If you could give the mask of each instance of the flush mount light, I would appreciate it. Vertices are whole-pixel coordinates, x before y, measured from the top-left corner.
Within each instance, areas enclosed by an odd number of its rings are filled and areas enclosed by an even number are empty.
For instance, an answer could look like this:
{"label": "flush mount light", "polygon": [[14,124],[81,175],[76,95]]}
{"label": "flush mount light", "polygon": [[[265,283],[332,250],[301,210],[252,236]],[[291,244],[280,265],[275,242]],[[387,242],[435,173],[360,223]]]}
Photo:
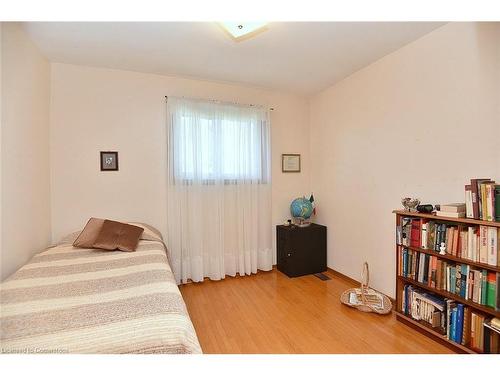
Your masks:
{"label": "flush mount light", "polygon": [[236,40],[241,40],[253,36],[262,31],[266,30],[265,26],[268,24],[265,22],[220,22],[221,26]]}

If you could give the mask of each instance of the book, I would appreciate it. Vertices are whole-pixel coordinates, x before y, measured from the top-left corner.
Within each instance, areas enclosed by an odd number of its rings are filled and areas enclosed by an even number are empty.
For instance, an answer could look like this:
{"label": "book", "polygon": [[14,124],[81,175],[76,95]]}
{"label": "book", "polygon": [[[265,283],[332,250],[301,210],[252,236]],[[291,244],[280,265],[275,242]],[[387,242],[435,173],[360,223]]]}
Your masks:
{"label": "book", "polygon": [[496,274],[493,272],[488,272],[487,277],[487,284],[486,301],[486,305],[490,307],[495,308],[496,292],[497,285],[496,284]]}
{"label": "book", "polygon": [[436,224],[436,241],[435,245],[434,250],[438,252],[440,251],[440,247],[442,243],[445,243],[446,224],[443,224],[440,223]]}
{"label": "book", "polygon": [[420,239],[421,233],[421,220],[419,219],[413,219],[412,218],[411,223],[410,243],[409,245],[413,247],[420,247],[421,245],[421,237]]}
{"label": "book", "polygon": [[489,182],[484,184],[485,188],[486,210],[486,215],[485,220],[490,221],[494,221],[495,217],[494,206],[493,198],[494,200],[494,189],[495,183],[493,182]]}
{"label": "book", "polygon": [[426,284],[430,283],[429,282],[428,276],[429,278],[430,255],[426,254],[424,254],[424,263],[423,278],[422,283]]}
{"label": "book", "polygon": [[469,267],[468,278],[468,290],[467,299],[471,300],[473,299],[474,283],[474,277],[475,273],[474,270],[470,270],[470,268]]}
{"label": "book", "polygon": [[453,228],[452,245],[452,254],[455,256],[460,256],[458,255],[459,235],[459,229],[460,228],[457,227]]}
{"label": "book", "polygon": [[494,266],[496,266],[498,261],[497,257],[498,255],[498,229],[495,227],[488,227],[488,245],[487,260],[487,264]]}
{"label": "book", "polygon": [[480,226],[480,246],[479,251],[480,249],[479,258],[479,262],[482,263],[488,263],[488,227],[486,226]]}
{"label": "book", "polygon": [[428,220],[426,219],[421,219],[421,247],[425,249],[427,248],[428,236],[427,228],[428,222]]}
{"label": "book", "polygon": [[464,309],[464,305],[462,304],[457,304],[457,311],[455,341],[455,342],[460,343],[462,342],[463,329]]}
{"label": "book", "polygon": [[456,267],[454,267],[450,266],[450,287],[448,291],[451,293],[455,294],[456,292]]}
{"label": "book", "polygon": [[428,221],[427,224],[427,231],[426,229],[427,235],[427,242],[426,249],[435,250],[436,236],[436,223],[433,221]]}
{"label": "book", "polygon": [[491,185],[495,185],[494,181],[489,180],[487,181],[483,181],[479,184],[480,198],[481,203],[480,208],[481,213],[480,215],[480,219],[488,221],[492,221],[493,214],[495,213],[489,212],[492,211],[492,200]]}
{"label": "book", "polygon": [[481,213],[480,206],[481,208],[480,195],[479,186],[481,182],[487,181],[491,181],[490,180],[489,178],[481,178],[477,179],[471,179],[471,187],[472,195],[473,209],[474,219],[480,219],[481,217]]}
{"label": "book", "polygon": [[453,234],[453,227],[449,226],[447,226],[445,232],[445,237],[446,241],[445,242],[446,251],[448,254],[452,254],[452,250]]}
{"label": "book", "polygon": [[401,244],[404,246],[410,246],[411,225],[411,218],[404,217],[401,221],[401,235],[402,239]]}
{"label": "book", "polygon": [[483,352],[484,348],[484,340],[483,342],[484,334],[484,322],[485,318],[484,315],[480,314],[476,312],[471,312],[471,319],[472,322],[471,327],[471,348],[479,352]]}
{"label": "book", "polygon": [[497,285],[496,292],[496,298],[495,309],[496,311],[500,311],[500,272],[497,272],[496,275],[496,287]]}
{"label": "book", "polygon": [[479,185],[480,208],[480,219],[485,220],[486,220],[487,214],[487,209],[486,190],[486,186],[485,184],[490,181],[484,181],[486,182],[481,182]]}
{"label": "book", "polygon": [[461,212],[448,212],[439,210],[435,212],[436,214],[436,216],[443,217],[460,218],[464,218],[465,216],[465,211]]}
{"label": "book", "polygon": [[461,266],[461,279],[462,277],[461,284],[461,293],[460,293],[462,298],[467,299],[468,291],[468,280],[467,280],[469,273],[469,268],[471,268],[467,265],[463,264]]}
{"label": "book", "polygon": [[471,319],[471,311],[470,307],[464,305],[463,320],[462,340],[461,343],[462,345],[467,346],[470,344],[470,339]]}
{"label": "book", "polygon": [[456,335],[457,317],[457,307],[453,307],[451,313],[451,317],[450,338],[451,340],[456,342]]}
{"label": "book", "polygon": [[466,213],[466,217],[469,218],[473,219],[474,217],[473,206],[472,189],[471,185],[465,185],[465,195]]}
{"label": "book", "polygon": [[475,245],[474,240],[475,235],[474,231],[474,227],[468,227],[467,230],[467,254],[466,258],[470,260],[474,260],[475,259],[474,254],[474,249]]}
{"label": "book", "polygon": [[486,305],[487,287],[487,271],[482,269],[481,274],[480,294],[480,301],[479,303],[483,305]]}
{"label": "book", "polygon": [[466,228],[462,227],[460,228],[459,239],[459,244],[457,254],[458,257],[464,258],[468,259],[468,231]]}
{"label": "book", "polygon": [[473,270],[474,275],[473,279],[474,281],[472,294],[472,298],[471,298],[474,303],[480,303],[480,297],[481,277],[481,272],[477,270]]}
{"label": "book", "polygon": [[491,326],[492,326],[497,329],[500,330],[500,318],[495,318],[497,317],[493,318],[490,322]]}
{"label": "book", "polygon": [[495,210],[495,221],[499,221],[500,223],[500,185],[495,185],[494,188],[493,198],[494,202]]}
{"label": "book", "polygon": [[442,288],[442,263],[441,259],[437,259],[436,262],[436,273],[435,288],[439,290],[443,289]]}
{"label": "book", "polygon": [[447,212],[456,213],[461,212],[465,212],[466,210],[466,204],[464,203],[452,203],[448,204],[440,205],[440,211]]}
{"label": "book", "polygon": [[437,257],[435,256],[431,256],[431,263],[430,272],[429,285],[434,288],[436,288],[437,278]]}
{"label": "book", "polygon": [[455,269],[455,293],[460,296],[462,295],[462,268],[460,264],[456,264]]}

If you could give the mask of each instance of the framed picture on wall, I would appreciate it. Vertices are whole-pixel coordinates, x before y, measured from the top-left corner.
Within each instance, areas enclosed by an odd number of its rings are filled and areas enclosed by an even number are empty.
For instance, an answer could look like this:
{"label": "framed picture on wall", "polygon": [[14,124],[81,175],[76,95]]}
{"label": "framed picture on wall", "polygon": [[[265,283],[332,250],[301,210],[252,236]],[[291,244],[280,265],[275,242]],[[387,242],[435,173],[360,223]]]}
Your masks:
{"label": "framed picture on wall", "polygon": [[114,151],[101,151],[100,154],[100,170],[103,171],[118,171],[118,152]]}
{"label": "framed picture on wall", "polygon": [[300,154],[282,154],[282,172],[285,173],[299,173],[301,170],[301,165]]}

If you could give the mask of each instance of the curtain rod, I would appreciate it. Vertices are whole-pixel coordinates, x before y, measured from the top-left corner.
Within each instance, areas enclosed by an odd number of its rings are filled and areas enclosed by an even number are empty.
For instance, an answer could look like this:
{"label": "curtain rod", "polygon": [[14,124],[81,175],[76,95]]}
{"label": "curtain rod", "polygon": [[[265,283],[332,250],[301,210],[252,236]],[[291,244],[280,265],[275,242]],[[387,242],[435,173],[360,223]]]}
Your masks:
{"label": "curtain rod", "polygon": [[[249,104],[245,104],[233,102],[227,102],[214,99],[208,99],[192,98],[188,98],[183,96],[180,98],[190,99],[201,100],[205,100],[215,102],[230,104],[241,105],[253,107],[256,106],[261,106],[259,105]],[[269,108],[270,111],[274,111],[274,108],[272,107]],[[165,94],[165,99],[168,100],[168,96],[166,95]]]}

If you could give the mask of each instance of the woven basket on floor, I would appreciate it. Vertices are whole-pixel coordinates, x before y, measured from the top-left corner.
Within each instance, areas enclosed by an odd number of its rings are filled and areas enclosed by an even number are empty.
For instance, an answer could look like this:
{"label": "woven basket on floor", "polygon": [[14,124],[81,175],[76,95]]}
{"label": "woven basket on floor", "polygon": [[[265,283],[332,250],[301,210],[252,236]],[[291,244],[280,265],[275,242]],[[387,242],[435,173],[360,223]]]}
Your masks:
{"label": "woven basket on floor", "polygon": [[[392,305],[391,301],[388,297],[369,288],[369,271],[368,264],[366,261],[363,266],[363,270],[361,288],[352,288],[347,290],[343,292],[340,298],[341,302],[346,305],[356,308],[361,311],[366,312],[374,312],[380,314],[389,314],[392,310]],[[349,300],[351,293],[355,293],[361,296],[361,304],[351,304]],[[382,300],[382,308],[379,307],[377,303],[370,302],[367,296],[375,296]]]}

